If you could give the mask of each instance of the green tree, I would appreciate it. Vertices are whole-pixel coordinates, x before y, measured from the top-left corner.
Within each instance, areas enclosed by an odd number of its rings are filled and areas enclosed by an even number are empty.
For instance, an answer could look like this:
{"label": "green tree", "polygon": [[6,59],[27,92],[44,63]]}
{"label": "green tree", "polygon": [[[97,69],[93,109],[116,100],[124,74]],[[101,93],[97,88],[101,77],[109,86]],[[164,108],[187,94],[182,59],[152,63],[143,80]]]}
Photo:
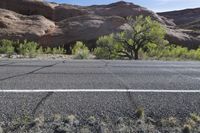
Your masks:
{"label": "green tree", "polygon": [[163,26],[158,22],[151,19],[151,17],[147,16],[149,17],[138,16],[135,21],[132,17],[129,17],[128,19],[128,23],[130,26],[128,29],[116,35],[115,39],[123,44],[123,46],[122,44],[123,49],[117,52],[122,56],[130,58],[128,59],[133,59],[137,60],[139,58],[138,55],[139,51],[144,48],[150,43],[158,44],[163,43],[166,32]]}

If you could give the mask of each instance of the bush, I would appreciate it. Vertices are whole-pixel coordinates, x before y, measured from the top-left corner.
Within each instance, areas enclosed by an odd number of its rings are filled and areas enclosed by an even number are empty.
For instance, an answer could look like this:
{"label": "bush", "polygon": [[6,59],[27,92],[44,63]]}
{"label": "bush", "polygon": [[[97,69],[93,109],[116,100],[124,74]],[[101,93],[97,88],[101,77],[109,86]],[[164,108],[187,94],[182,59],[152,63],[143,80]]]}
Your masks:
{"label": "bush", "polygon": [[13,45],[13,41],[3,39],[3,40],[0,41],[0,54],[8,54],[6,55],[10,56],[15,53],[14,52],[15,49]]}
{"label": "bush", "polygon": [[44,49],[44,53],[47,54],[52,54],[52,49],[49,47],[48,47]]}
{"label": "bush", "polygon": [[144,117],[144,109],[142,108],[138,108],[140,109],[136,110],[136,117],[139,119],[143,119]]}
{"label": "bush", "polygon": [[122,47],[121,47],[120,43],[115,41],[114,36],[113,34],[109,35],[100,37],[99,38],[96,43],[97,44],[97,48],[94,49],[94,55],[95,55],[97,59],[117,59],[119,58],[118,51],[120,51]]}
{"label": "bush", "polygon": [[94,49],[94,55],[95,55],[97,59],[112,59],[110,53],[106,50],[105,49],[105,48],[98,47]]}
{"label": "bush", "polygon": [[182,133],[191,133],[191,127],[189,125],[185,125],[182,131]]}
{"label": "bush", "polygon": [[10,56],[15,53],[28,57],[32,58],[37,56],[39,54],[44,54],[42,53],[49,54],[62,54],[66,53],[66,50],[64,48],[60,47],[54,48],[50,48],[48,47],[45,49],[41,47],[40,47],[38,43],[32,41],[28,42],[29,41],[25,40],[21,43],[20,41],[13,41],[4,39],[0,41],[0,54],[8,54],[6,55]]}
{"label": "bush", "polygon": [[66,52],[66,50],[64,48],[60,47],[56,48],[53,48],[52,50],[52,54],[65,54]]}
{"label": "bush", "polygon": [[84,42],[77,41],[75,45],[72,50],[72,54],[74,55],[76,59],[87,59],[89,56],[89,49],[85,46],[86,45],[82,43]]}
{"label": "bush", "polygon": [[18,48],[17,49],[19,53],[19,54],[30,57],[31,58],[36,57],[38,53],[38,49],[42,49],[39,47],[39,44],[35,42],[29,42],[25,40],[23,43],[20,43]]}
{"label": "bush", "polygon": [[172,45],[168,45],[164,47],[157,46],[157,47],[150,48],[145,54],[147,59],[148,58],[160,59],[175,60],[200,60],[200,48],[196,50],[188,50],[188,48],[179,46]]}
{"label": "bush", "polygon": [[61,47],[54,48],[46,47],[48,48],[44,49],[44,53],[47,54],[65,54],[66,52],[66,50],[65,49]]}

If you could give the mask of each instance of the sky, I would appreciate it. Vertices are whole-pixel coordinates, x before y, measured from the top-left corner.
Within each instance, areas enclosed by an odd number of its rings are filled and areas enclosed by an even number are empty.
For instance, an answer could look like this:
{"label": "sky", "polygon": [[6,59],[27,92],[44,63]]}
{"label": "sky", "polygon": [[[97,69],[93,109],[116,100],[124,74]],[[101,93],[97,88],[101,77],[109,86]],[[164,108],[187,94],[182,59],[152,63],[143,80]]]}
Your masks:
{"label": "sky", "polygon": [[[134,3],[142,6],[152,10],[156,12],[162,12],[166,11],[179,10],[189,8],[193,8],[200,7],[200,0],[124,0],[126,1]],[[49,1],[59,3],[64,3],[76,5],[81,5],[85,6],[92,5],[107,4],[119,1],[117,0],[46,0]]]}

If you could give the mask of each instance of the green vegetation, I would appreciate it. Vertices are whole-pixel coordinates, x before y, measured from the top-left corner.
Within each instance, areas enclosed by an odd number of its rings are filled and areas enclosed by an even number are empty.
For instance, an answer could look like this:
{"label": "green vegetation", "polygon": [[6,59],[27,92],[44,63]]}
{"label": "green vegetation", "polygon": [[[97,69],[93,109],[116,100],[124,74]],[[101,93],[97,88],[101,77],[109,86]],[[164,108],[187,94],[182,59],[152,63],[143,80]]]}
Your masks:
{"label": "green vegetation", "polygon": [[[199,48],[195,50],[194,49],[190,50],[188,48],[170,44],[165,40],[163,40],[162,43],[161,43],[158,45],[154,43],[148,43],[144,48],[139,50],[138,52],[138,56],[140,59],[161,60],[200,60],[200,48]],[[115,41],[113,37],[113,34],[110,35],[101,37],[97,40],[97,47],[98,48],[94,49],[94,55],[95,55],[97,59],[126,59],[127,59],[125,54],[124,58],[123,57],[120,50],[123,49],[122,44],[118,42]]]}
{"label": "green vegetation", "polygon": [[183,133],[191,133],[191,127],[189,125],[185,125],[183,129]]}
{"label": "green vegetation", "polygon": [[128,22],[131,28],[128,30],[126,30],[116,35],[116,40],[122,43],[122,45],[123,49],[120,51],[118,51],[120,55],[124,57],[128,57],[130,59],[135,59],[135,60],[139,59],[139,51],[143,49],[150,43],[158,44],[158,45],[164,41],[165,33],[166,35],[165,30],[158,22],[151,19],[151,17],[148,17],[138,16],[134,22],[134,19],[131,17],[128,18]]}
{"label": "green vegetation", "polygon": [[[138,16],[135,21],[132,17],[126,18],[130,28],[126,30],[119,33],[112,34],[99,37],[96,42],[96,48],[91,52],[95,55],[96,59],[133,59],[138,60],[136,59],[155,60],[200,60],[200,48],[196,49],[189,50],[188,48],[179,46],[177,45],[171,44],[166,40],[164,39],[166,32],[164,27],[156,21],[151,19],[151,17]],[[38,43],[31,41],[26,41],[26,40],[22,42],[18,41],[13,41],[4,39],[0,41],[0,54],[4,54],[11,58],[13,54],[20,55],[23,57],[27,57],[32,58],[42,54],[54,55],[65,54],[66,50],[62,47],[52,48],[48,47],[43,49]],[[77,41],[72,50],[73,57],[76,59],[88,59],[90,55],[90,51],[83,42]]]}
{"label": "green vegetation", "polygon": [[66,52],[66,50],[65,49],[61,47],[56,48],[52,48],[46,47],[48,48],[42,48],[38,43],[31,41],[24,40],[23,42],[15,41],[13,41],[4,39],[0,41],[0,54],[5,54],[9,57],[10,57],[14,54],[23,55],[23,57],[26,57],[33,58],[41,54],[65,54]]}
{"label": "green vegetation", "polygon": [[112,35],[104,36],[100,37],[97,41],[96,44],[97,42],[97,48],[94,49],[94,54],[95,54],[97,59],[118,59],[119,57],[118,53],[119,49],[123,49],[122,48],[119,42],[117,42],[114,38],[114,34],[110,34]]}
{"label": "green vegetation", "polygon": [[167,40],[164,40],[165,35],[166,33],[164,27],[161,26],[157,21],[153,21],[150,17],[146,17],[140,16],[136,18],[135,22],[132,17],[128,18],[129,25],[133,28],[130,29],[117,34],[113,34],[105,36],[100,37],[97,41],[97,47],[94,51],[94,55],[95,55],[97,59],[134,59],[136,60],[140,58],[141,59],[145,59],[166,60],[200,60],[200,48],[195,50],[189,50],[188,48],[170,44]]}
{"label": "green vegetation", "polygon": [[42,51],[44,51],[44,54],[54,54],[52,55],[57,54],[65,54],[66,52],[67,51],[63,48],[62,47],[52,48],[46,47],[48,48],[46,48]]}
{"label": "green vegetation", "polygon": [[13,45],[13,42],[12,41],[3,39],[3,40],[0,41],[0,54],[6,54],[10,57],[13,53],[14,55],[14,49],[15,49]]}
{"label": "green vegetation", "polygon": [[89,50],[83,42],[79,41],[77,41],[72,50],[72,54],[75,56],[75,59],[88,59],[89,55],[90,50],[89,52]]}
{"label": "green vegetation", "polygon": [[140,109],[136,110],[136,117],[140,119],[143,119],[145,114],[144,113],[144,109],[142,108],[138,108]]}
{"label": "green vegetation", "polygon": [[185,47],[177,46],[168,44],[165,46],[157,46],[153,44],[150,44],[148,49],[145,53],[144,51],[144,58],[148,59],[165,60],[200,60],[200,48],[196,50],[189,50]]}
{"label": "green vegetation", "polygon": [[120,57],[122,58],[135,59],[135,60],[139,59],[139,51],[140,51],[146,48],[149,43],[153,43],[159,45],[165,41],[164,39],[165,35],[165,30],[157,21],[153,21],[150,17],[146,17],[141,16],[137,17],[135,22],[133,18],[129,17],[128,20],[130,27],[131,28],[115,35],[113,34],[106,36],[100,37],[97,41],[97,47],[94,51],[94,55],[95,54],[97,58],[111,59],[115,59]]}
{"label": "green vegetation", "polygon": [[16,48],[18,52],[18,54],[23,55],[23,56],[32,58],[37,56],[37,54],[41,52],[41,48],[40,48],[38,43],[34,42],[30,41],[32,42],[29,42],[26,40],[25,39],[23,43],[19,43],[19,47]]}

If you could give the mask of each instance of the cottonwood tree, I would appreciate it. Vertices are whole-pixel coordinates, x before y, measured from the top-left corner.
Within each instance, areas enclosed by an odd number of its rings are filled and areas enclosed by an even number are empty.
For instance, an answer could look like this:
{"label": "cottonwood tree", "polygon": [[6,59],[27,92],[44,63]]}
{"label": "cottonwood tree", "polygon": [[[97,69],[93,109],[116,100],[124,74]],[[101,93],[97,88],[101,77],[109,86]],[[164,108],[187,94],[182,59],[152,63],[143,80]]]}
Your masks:
{"label": "cottonwood tree", "polygon": [[128,23],[130,27],[126,30],[122,32],[117,34],[115,37],[116,40],[122,43],[122,45],[123,49],[119,50],[118,52],[120,56],[127,57],[130,59],[133,59],[138,60],[139,57],[138,56],[139,51],[144,48],[150,43],[158,44],[163,42],[166,33],[165,29],[160,23],[156,21],[151,19],[151,17],[147,16],[149,17],[138,16],[135,21],[132,17],[129,17],[128,19]]}

